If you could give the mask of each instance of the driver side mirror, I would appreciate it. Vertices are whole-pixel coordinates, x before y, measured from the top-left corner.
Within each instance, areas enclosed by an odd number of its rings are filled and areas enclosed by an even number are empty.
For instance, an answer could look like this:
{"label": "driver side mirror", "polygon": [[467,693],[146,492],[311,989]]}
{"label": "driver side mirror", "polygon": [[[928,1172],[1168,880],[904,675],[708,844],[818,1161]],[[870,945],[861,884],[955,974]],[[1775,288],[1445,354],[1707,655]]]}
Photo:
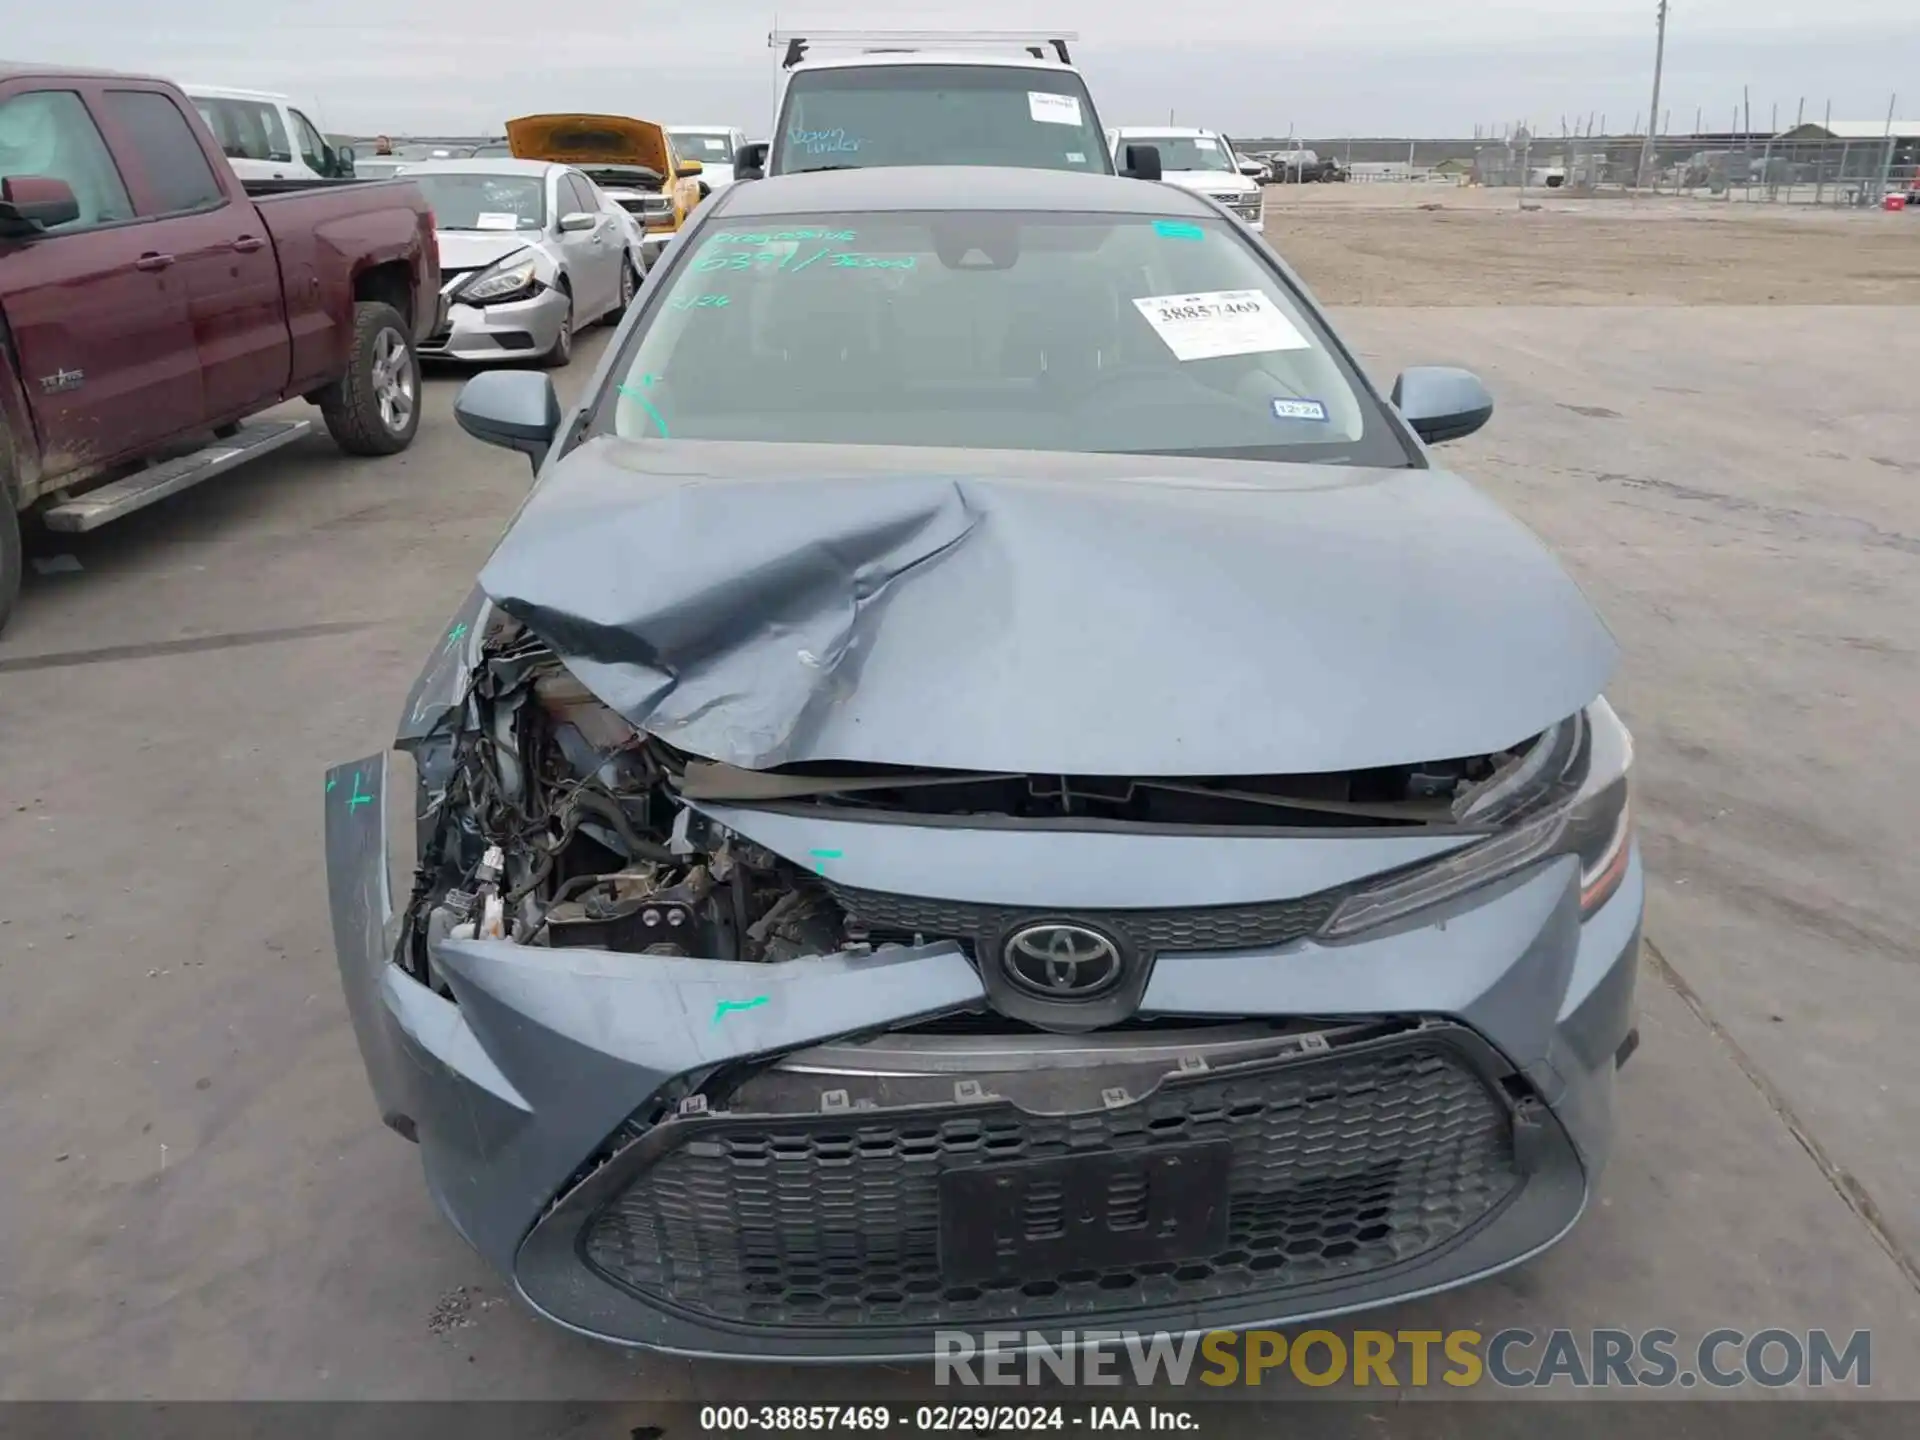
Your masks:
{"label": "driver side mirror", "polygon": [[1414,367],[1401,373],[1392,388],[1391,401],[1411,428],[1430,446],[1469,436],[1488,424],[1495,403],[1484,385],[1471,371],[1452,367]]}
{"label": "driver side mirror", "polygon": [[682,177],[691,177],[698,176],[703,173],[704,167],[703,163],[696,159],[689,158],[680,160],[679,169]]}
{"label": "driver side mirror", "polygon": [[754,141],[743,145],[736,151],[735,176],[736,180],[756,180],[765,178],[765,169],[770,153],[770,142]]}
{"label": "driver side mirror", "polygon": [[1163,171],[1160,153],[1157,146],[1151,145],[1129,144],[1124,149],[1122,176],[1156,182],[1162,179]]}
{"label": "driver side mirror", "polygon": [[0,237],[21,238],[39,233],[48,228],[69,223],[80,218],[80,207],[68,183],[58,178],[46,176],[10,176],[0,180]]}
{"label": "driver side mirror", "polygon": [[455,401],[454,414],[459,428],[480,441],[527,454],[536,475],[560,427],[562,414],[556,391],[548,375],[526,370],[483,371],[465,383]]}

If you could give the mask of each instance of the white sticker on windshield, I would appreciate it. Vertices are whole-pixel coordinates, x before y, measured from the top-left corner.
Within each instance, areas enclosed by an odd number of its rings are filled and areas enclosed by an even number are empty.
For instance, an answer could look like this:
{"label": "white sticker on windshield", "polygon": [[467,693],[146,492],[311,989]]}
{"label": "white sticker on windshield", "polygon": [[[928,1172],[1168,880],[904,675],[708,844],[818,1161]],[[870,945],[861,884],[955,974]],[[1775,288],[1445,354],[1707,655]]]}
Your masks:
{"label": "white sticker on windshield", "polygon": [[1030,115],[1034,122],[1078,126],[1082,124],[1082,116],[1077,97],[1047,92],[1028,92]]}
{"label": "white sticker on windshield", "polygon": [[1086,160],[1083,152],[1066,152],[1065,159],[1072,164],[1085,164]]}
{"label": "white sticker on windshield", "polygon": [[1295,398],[1274,398],[1271,403],[1274,416],[1278,419],[1321,422],[1326,422],[1329,418],[1326,406],[1321,401]]}
{"label": "white sticker on windshield", "polygon": [[1195,144],[1198,149],[1212,151],[1218,148],[1216,141],[1210,138],[1204,137],[1196,137]]}
{"label": "white sticker on windshield", "polygon": [[1133,304],[1181,362],[1245,354],[1310,349],[1312,344],[1262,290],[1241,290],[1138,298]]}
{"label": "white sticker on windshield", "polygon": [[482,212],[476,216],[475,228],[481,230],[514,230],[519,227],[520,217],[514,213]]}
{"label": "white sticker on windshield", "polygon": [[725,153],[725,140],[720,137],[705,137],[702,142],[705,149],[712,153]]}

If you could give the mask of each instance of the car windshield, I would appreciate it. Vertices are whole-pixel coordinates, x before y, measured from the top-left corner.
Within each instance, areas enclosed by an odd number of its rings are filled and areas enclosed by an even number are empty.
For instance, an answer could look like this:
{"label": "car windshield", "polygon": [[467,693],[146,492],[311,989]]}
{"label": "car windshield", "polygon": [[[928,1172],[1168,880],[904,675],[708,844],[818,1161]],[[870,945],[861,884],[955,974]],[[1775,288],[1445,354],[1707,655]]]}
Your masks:
{"label": "car windshield", "polygon": [[891,212],[793,217],[703,228],[675,262],[613,373],[618,382],[594,423],[621,436],[1143,453],[1408,466],[1413,460],[1316,317],[1273,268],[1228,226],[1215,220],[1124,215]]}
{"label": "car windshield", "polygon": [[1216,171],[1237,173],[1231,153],[1216,136],[1182,136],[1124,133],[1118,143],[1123,147],[1127,145],[1150,145],[1158,148],[1164,171]]}
{"label": "car windshield", "polygon": [[1112,173],[1112,165],[1083,85],[1076,73],[1015,66],[969,65],[878,65],[802,72],[791,80],[771,158],[771,174],[786,174],[813,169],[913,165],[989,165]]}
{"label": "car windshield", "polygon": [[676,153],[683,158],[697,160],[705,164],[732,164],[734,156],[729,136],[723,132],[668,130],[669,137]]}
{"label": "car windshield", "polygon": [[491,231],[540,230],[546,223],[544,181],[537,176],[446,172],[438,173],[409,173],[407,177],[416,180],[425,194],[439,229],[454,231]]}

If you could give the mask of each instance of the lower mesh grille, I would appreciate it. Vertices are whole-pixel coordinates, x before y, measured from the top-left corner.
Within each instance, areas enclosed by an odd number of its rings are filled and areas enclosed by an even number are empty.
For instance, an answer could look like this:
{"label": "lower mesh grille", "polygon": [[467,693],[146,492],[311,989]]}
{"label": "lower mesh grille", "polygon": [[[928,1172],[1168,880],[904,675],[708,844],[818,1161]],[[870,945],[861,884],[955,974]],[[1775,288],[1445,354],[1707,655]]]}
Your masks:
{"label": "lower mesh grille", "polygon": [[[1173,1306],[1278,1299],[1303,1286],[1346,1280],[1417,1258],[1468,1231],[1519,1187],[1506,1108],[1451,1046],[1430,1036],[1385,1042],[1378,1048],[1227,1072],[1169,1077],[1152,1098],[1121,1108],[1061,1117],[1033,1116],[996,1101],[921,1112],[720,1117],[704,1122],[597,1212],[582,1236],[584,1257],[606,1278],[643,1296],[707,1318],[782,1328],[966,1325],[1015,1318],[1115,1316]],[[940,1176],[962,1168],[1090,1154],[1139,1152],[1223,1141],[1232,1149],[1226,1243],[1202,1256],[1104,1267],[1067,1260],[1046,1270],[962,1283],[942,1270]],[[1121,1225],[1136,1198],[1118,1184],[1109,1196],[1108,1224]],[[1045,1209],[1044,1191],[1027,1202]]]}

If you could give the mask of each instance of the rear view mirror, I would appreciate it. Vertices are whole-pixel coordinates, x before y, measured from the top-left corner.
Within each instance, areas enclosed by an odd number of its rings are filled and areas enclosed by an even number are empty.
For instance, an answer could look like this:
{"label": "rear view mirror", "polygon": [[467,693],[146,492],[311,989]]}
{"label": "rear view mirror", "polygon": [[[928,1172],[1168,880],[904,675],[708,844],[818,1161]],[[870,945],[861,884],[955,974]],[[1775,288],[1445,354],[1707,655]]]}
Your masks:
{"label": "rear view mirror", "polygon": [[1459,439],[1480,430],[1490,420],[1494,401],[1479,378],[1467,370],[1450,367],[1414,367],[1403,372],[1396,380],[1391,395],[1392,403],[1425,443],[1433,445]]}
{"label": "rear view mirror", "polygon": [[1157,146],[1149,145],[1129,144],[1124,148],[1122,173],[1125,177],[1157,182],[1162,179],[1163,171],[1160,153]]}
{"label": "rear view mirror", "polygon": [[754,141],[742,145],[736,153],[735,176],[736,180],[755,180],[764,178],[766,165],[770,151],[770,142]]}
{"label": "rear view mirror", "polygon": [[16,238],[34,234],[47,228],[69,223],[81,217],[78,202],[67,182],[54,177],[37,175],[33,176],[10,176],[0,180],[0,235]]}
{"label": "rear view mirror", "polygon": [[562,414],[552,380],[544,374],[526,370],[503,370],[478,373],[463,386],[453,407],[457,424],[468,434],[485,443],[515,450],[528,456],[536,474],[560,426]]}
{"label": "rear view mirror", "polygon": [[559,222],[559,229],[563,232],[579,232],[593,230],[599,224],[599,216],[589,212],[572,212],[562,216]]}

